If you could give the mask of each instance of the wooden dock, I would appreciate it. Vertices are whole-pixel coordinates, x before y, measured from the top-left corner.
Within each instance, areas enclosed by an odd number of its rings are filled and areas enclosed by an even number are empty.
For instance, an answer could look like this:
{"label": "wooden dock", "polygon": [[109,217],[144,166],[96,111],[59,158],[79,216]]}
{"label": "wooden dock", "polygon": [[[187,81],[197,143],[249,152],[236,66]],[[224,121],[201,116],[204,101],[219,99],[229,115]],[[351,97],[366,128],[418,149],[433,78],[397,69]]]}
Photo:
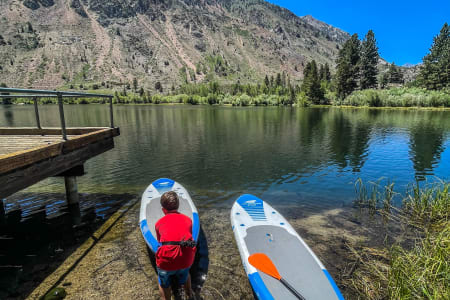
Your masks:
{"label": "wooden dock", "polygon": [[[115,147],[114,146],[114,138],[120,134],[119,128],[114,127],[112,95],[91,94],[87,93],[9,88],[0,88],[0,99],[29,98],[33,99],[36,127],[30,128],[0,128],[0,200],[10,195],[49,177],[58,176],[63,176],[65,180],[67,202],[74,226],[81,222],[77,182],[76,177],[84,175],[84,164],[87,160]],[[74,97],[89,97],[109,99],[110,121],[110,127],[80,128],[66,128],[63,104],[65,99]],[[43,97],[57,99],[61,124],[61,128],[41,128],[38,104],[38,99]],[[3,202],[0,202],[0,220],[4,212]]]}
{"label": "wooden dock", "polygon": [[[67,141],[61,137],[61,129],[53,128],[42,129],[34,128],[0,128],[0,198],[6,197],[48,177],[57,176],[65,176],[69,170],[79,170],[78,166],[82,166],[88,159],[114,148],[114,138],[120,134],[119,128],[67,128]],[[73,176],[81,176],[75,172]]]}

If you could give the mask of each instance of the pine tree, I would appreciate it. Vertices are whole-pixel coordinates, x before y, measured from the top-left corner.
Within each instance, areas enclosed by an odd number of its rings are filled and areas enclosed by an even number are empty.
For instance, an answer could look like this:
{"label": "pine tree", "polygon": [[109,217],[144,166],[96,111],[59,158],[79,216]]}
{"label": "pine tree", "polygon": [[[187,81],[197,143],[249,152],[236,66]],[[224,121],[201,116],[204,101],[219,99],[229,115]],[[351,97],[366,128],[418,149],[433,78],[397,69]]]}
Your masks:
{"label": "pine tree", "polygon": [[383,89],[386,87],[389,82],[389,75],[386,73],[382,73],[384,74],[381,74],[379,82],[380,82],[380,88]]}
{"label": "pine tree", "polygon": [[133,88],[135,92],[137,91],[138,87],[138,83],[137,78],[133,78]]}
{"label": "pine tree", "polygon": [[337,94],[340,99],[343,99],[350,94],[356,89],[358,85],[359,73],[360,49],[360,42],[357,34],[353,34],[351,38],[347,41],[339,52],[337,63],[336,83],[337,87]]}
{"label": "pine tree", "polygon": [[324,65],[321,64],[319,69],[319,73],[317,74],[319,74],[319,78],[321,81],[324,80]]}
{"label": "pine tree", "polygon": [[317,65],[314,59],[310,62],[308,62],[304,70],[304,78],[303,83],[301,88],[304,92],[307,98],[315,104],[319,104],[324,97],[322,89],[321,90],[320,79],[318,73]]}
{"label": "pine tree", "polygon": [[373,88],[377,87],[377,77],[378,71],[377,66],[379,57],[378,48],[376,44],[375,36],[372,30],[369,30],[364,39],[361,46],[361,82],[360,80],[361,89],[366,89]]}
{"label": "pine tree", "polygon": [[162,86],[160,82],[158,80],[155,84],[155,89],[158,91],[162,92]]}
{"label": "pine tree", "polygon": [[398,66],[395,65],[395,62],[393,62],[390,66],[388,72],[389,83],[400,84],[404,83],[403,82],[403,74]]}
{"label": "pine tree", "polygon": [[423,66],[420,72],[419,78],[427,89],[441,89],[446,87],[450,87],[450,26],[445,22],[439,34],[434,38],[432,47],[430,49],[430,53],[423,58]]}
{"label": "pine tree", "polygon": [[330,68],[328,63],[326,63],[324,69],[324,79],[329,82],[331,81],[331,75]]}
{"label": "pine tree", "polygon": [[275,85],[276,83],[276,87],[281,86],[282,82],[281,81],[281,74],[279,73],[277,73],[276,81]]}
{"label": "pine tree", "polygon": [[328,63],[324,64],[326,65],[321,65],[319,71],[319,77],[321,81],[325,81],[329,82],[331,79],[331,75]]}
{"label": "pine tree", "polygon": [[267,87],[271,85],[270,84],[268,76],[266,74],[264,81],[264,83]]}

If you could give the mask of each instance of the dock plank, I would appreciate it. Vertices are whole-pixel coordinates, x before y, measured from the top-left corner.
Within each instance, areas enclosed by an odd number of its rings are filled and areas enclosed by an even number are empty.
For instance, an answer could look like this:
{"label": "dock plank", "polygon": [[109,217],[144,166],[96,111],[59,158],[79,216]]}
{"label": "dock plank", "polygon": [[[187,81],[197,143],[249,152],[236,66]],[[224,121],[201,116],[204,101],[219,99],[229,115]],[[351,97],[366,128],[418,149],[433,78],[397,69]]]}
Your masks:
{"label": "dock plank", "polygon": [[[63,140],[60,134],[60,129],[49,128],[45,129],[29,128],[0,128],[0,175],[30,166],[41,161],[60,156],[102,141],[112,139],[120,134],[119,128],[109,128],[102,127],[98,128],[67,128],[68,140]],[[61,173],[67,170],[63,167],[73,165],[70,163],[61,165]],[[99,151],[95,151],[92,156],[98,155]],[[106,148],[110,148],[109,143]]]}

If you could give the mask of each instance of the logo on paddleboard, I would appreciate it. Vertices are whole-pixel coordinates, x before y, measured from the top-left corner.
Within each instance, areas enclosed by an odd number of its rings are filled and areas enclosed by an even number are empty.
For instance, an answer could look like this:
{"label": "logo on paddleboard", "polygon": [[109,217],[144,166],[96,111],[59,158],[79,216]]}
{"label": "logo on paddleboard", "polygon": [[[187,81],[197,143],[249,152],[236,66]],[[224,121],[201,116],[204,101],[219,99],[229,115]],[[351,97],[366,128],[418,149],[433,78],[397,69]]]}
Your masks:
{"label": "logo on paddleboard", "polygon": [[256,206],[256,204],[257,200],[249,200],[243,203],[246,204],[248,206]]}

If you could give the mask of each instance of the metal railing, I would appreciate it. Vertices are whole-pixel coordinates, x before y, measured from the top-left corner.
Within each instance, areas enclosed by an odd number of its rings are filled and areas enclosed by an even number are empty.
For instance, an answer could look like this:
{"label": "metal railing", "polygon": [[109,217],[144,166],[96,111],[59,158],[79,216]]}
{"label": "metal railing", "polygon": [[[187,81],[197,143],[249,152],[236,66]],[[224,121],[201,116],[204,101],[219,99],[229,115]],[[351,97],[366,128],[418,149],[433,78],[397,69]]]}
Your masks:
{"label": "metal railing", "polygon": [[114,129],[113,106],[113,96],[111,95],[89,93],[69,92],[60,91],[42,90],[27,89],[9,88],[0,88],[0,98],[32,98],[34,102],[35,113],[37,128],[41,129],[38,106],[38,98],[57,98],[58,102],[61,126],[63,140],[68,140],[67,135],[66,128],[63,105],[63,98],[76,98],[80,97],[99,98],[109,98],[110,118],[110,127]]}

